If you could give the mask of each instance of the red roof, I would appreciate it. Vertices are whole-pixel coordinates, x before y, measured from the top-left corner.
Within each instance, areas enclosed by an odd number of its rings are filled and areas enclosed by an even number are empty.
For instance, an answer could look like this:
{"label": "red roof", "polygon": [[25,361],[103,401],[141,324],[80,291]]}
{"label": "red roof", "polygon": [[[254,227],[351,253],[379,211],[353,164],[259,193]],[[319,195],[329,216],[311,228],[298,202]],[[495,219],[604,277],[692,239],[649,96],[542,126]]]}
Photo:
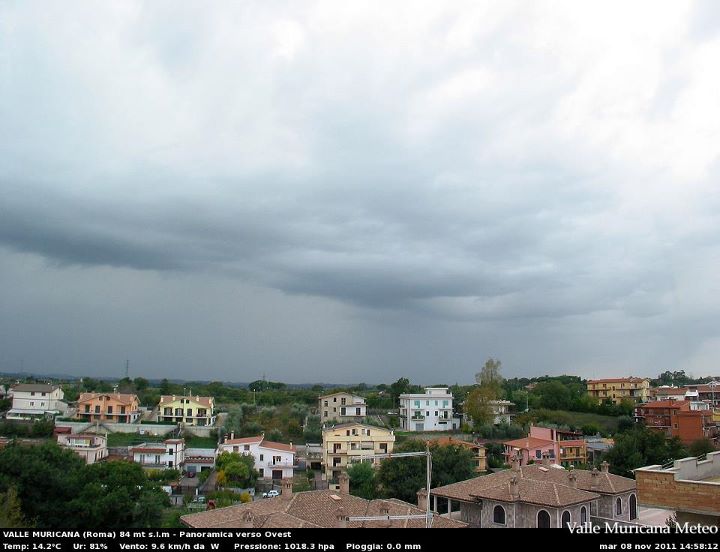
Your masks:
{"label": "red roof", "polygon": [[585,446],[586,442],[581,439],[577,439],[579,440],[562,440],[558,442],[560,446]]}
{"label": "red roof", "polygon": [[291,452],[296,453],[296,447],[290,444],[281,443],[265,440],[263,435],[258,436],[233,439],[228,439],[221,444],[225,445],[258,444],[263,447],[266,448]]}
{"label": "red roof", "polygon": [[655,401],[643,404],[638,406],[638,408],[643,409],[665,409],[669,408],[681,410],[689,407],[689,401],[681,400],[676,400],[668,399],[666,400]]}
{"label": "red roof", "polygon": [[550,446],[554,446],[555,442],[551,440],[549,440],[533,437],[527,437],[509,441],[502,443],[513,448],[526,449],[533,449],[542,447],[550,445]]}
{"label": "red roof", "polygon": [[233,445],[246,444],[260,443],[263,439],[262,435],[258,436],[248,437],[243,438],[231,439],[227,439],[221,444],[229,444]]}
{"label": "red roof", "polygon": [[281,443],[263,440],[260,446],[266,448],[296,453],[296,447],[290,444]]}

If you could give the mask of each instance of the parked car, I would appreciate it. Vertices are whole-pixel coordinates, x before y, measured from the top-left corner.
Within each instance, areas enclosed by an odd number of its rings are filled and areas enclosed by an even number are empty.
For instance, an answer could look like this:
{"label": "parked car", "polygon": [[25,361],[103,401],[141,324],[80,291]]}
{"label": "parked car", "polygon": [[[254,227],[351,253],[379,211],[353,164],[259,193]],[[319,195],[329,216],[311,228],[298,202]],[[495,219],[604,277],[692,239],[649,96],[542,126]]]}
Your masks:
{"label": "parked car", "polygon": [[271,490],[263,493],[263,498],[269,498],[276,497],[280,496],[280,492],[277,490],[273,489]]}

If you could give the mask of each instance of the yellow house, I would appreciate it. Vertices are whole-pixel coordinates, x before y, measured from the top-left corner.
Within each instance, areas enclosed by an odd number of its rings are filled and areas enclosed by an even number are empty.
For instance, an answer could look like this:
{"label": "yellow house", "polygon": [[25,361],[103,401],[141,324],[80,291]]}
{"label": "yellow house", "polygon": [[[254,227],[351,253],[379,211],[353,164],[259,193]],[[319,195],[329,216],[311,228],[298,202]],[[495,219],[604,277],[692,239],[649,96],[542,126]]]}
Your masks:
{"label": "yellow house", "polygon": [[592,380],[588,380],[587,385],[588,394],[599,403],[609,400],[614,404],[619,404],[624,400],[629,400],[637,403],[642,402],[647,402],[649,398],[650,382],[649,378],[642,378],[630,377],[628,378],[616,378]]}
{"label": "yellow house", "polygon": [[371,455],[392,453],[395,439],[393,431],[384,428],[358,423],[346,423],[323,429],[323,453],[324,475],[326,480],[337,480],[341,473],[351,464],[365,460],[377,465],[382,460],[367,458]]}
{"label": "yellow house", "polygon": [[202,426],[209,426],[214,425],[215,421],[214,408],[214,397],[186,396],[173,396],[161,396],[158,408],[158,422],[166,422],[183,423],[187,425]]}

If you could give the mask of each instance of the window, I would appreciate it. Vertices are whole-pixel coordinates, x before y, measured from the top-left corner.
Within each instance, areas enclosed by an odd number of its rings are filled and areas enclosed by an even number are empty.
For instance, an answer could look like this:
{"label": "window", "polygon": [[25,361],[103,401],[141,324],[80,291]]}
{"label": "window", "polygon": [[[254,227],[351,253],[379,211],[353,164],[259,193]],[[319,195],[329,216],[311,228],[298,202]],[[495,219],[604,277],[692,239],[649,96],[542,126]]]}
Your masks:
{"label": "window", "polygon": [[34,401],[31,401],[30,404],[31,407],[35,405]]}
{"label": "window", "polygon": [[107,409],[107,413],[110,414],[114,413],[113,412],[113,407],[109,405],[108,405]]}
{"label": "window", "polygon": [[264,455],[262,454],[259,455],[259,460],[262,461],[264,460]]}
{"label": "window", "polygon": [[425,415],[429,417],[430,416],[430,412],[428,411],[426,411]]}
{"label": "window", "polygon": [[100,405],[96,405],[95,408],[95,413],[100,413]]}
{"label": "window", "polygon": [[90,411],[90,405],[85,405],[84,410],[85,413],[89,413]]}
{"label": "window", "polygon": [[551,528],[550,521],[550,516],[546,510],[540,510],[537,515],[537,528]]}
{"label": "window", "polygon": [[536,450],[535,453],[535,457],[540,460],[542,453],[540,450]]}
{"label": "window", "polygon": [[341,401],[341,405],[346,405],[346,398],[342,398]]}
{"label": "window", "polygon": [[337,397],[334,397],[333,400],[334,403],[338,402],[337,401]]}
{"label": "window", "polygon": [[324,417],[328,417],[328,411],[326,411],[328,410],[324,411]]}
{"label": "window", "polygon": [[126,414],[126,408],[125,406],[121,406],[121,410],[120,413],[122,414]]}
{"label": "window", "polygon": [[160,464],[161,462],[161,456],[159,455],[155,455],[155,464]]}
{"label": "window", "polygon": [[244,451],[248,451],[250,450],[250,446],[248,445],[244,445],[243,449]]}
{"label": "window", "polygon": [[350,436],[350,430],[346,430],[346,436]]}
{"label": "window", "polygon": [[562,515],[562,521],[561,525],[564,527],[569,527],[571,523],[571,515],[569,511],[565,510]]}
{"label": "window", "polygon": [[191,417],[192,415],[192,409],[190,408],[186,410],[186,416]]}
{"label": "window", "polygon": [[620,498],[619,497],[616,501],[616,515],[622,515],[622,502]]}
{"label": "window", "polygon": [[429,406],[430,402],[429,400],[426,400],[426,406]]}
{"label": "window", "polygon": [[361,408],[357,407],[356,410],[356,415],[359,416],[361,415]]}
{"label": "window", "polygon": [[328,402],[326,399],[324,402],[324,406],[327,407],[328,407]]}
{"label": "window", "polygon": [[35,396],[35,392],[31,392],[31,396]]}
{"label": "window", "polygon": [[635,495],[631,493],[629,501],[630,513],[630,520],[632,520],[637,519],[638,515],[637,514],[637,500]]}
{"label": "window", "polygon": [[281,463],[282,459],[282,457],[280,456],[273,456],[272,460],[273,462],[273,464],[277,464]]}
{"label": "window", "polygon": [[239,452],[239,448],[240,447],[236,446],[231,447],[233,448],[233,452]]}
{"label": "window", "polygon": [[585,506],[582,506],[580,512],[580,519],[582,524],[586,523],[587,521],[587,510]]}
{"label": "window", "polygon": [[173,454],[173,450],[172,449],[168,449],[167,454],[171,455]]}
{"label": "window", "polygon": [[506,521],[506,516],[505,509],[499,505],[495,505],[493,512],[493,522],[497,524],[505,525]]}
{"label": "window", "polygon": [[438,411],[435,411],[434,414],[437,418],[438,415]]}
{"label": "window", "polygon": [[421,401],[417,400],[415,401],[414,402],[414,403],[416,407],[420,407],[420,402]]}

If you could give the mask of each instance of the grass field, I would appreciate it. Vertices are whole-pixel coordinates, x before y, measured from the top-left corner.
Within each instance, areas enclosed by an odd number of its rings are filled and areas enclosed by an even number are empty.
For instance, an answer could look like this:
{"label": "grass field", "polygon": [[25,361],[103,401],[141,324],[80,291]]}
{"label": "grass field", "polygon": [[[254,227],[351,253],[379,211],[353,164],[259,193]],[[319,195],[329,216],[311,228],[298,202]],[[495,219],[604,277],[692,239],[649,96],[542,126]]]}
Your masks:
{"label": "grass field", "polygon": [[165,437],[142,435],[134,433],[112,433],[108,435],[108,447],[119,447],[135,445],[145,442],[157,442],[162,441]]}

